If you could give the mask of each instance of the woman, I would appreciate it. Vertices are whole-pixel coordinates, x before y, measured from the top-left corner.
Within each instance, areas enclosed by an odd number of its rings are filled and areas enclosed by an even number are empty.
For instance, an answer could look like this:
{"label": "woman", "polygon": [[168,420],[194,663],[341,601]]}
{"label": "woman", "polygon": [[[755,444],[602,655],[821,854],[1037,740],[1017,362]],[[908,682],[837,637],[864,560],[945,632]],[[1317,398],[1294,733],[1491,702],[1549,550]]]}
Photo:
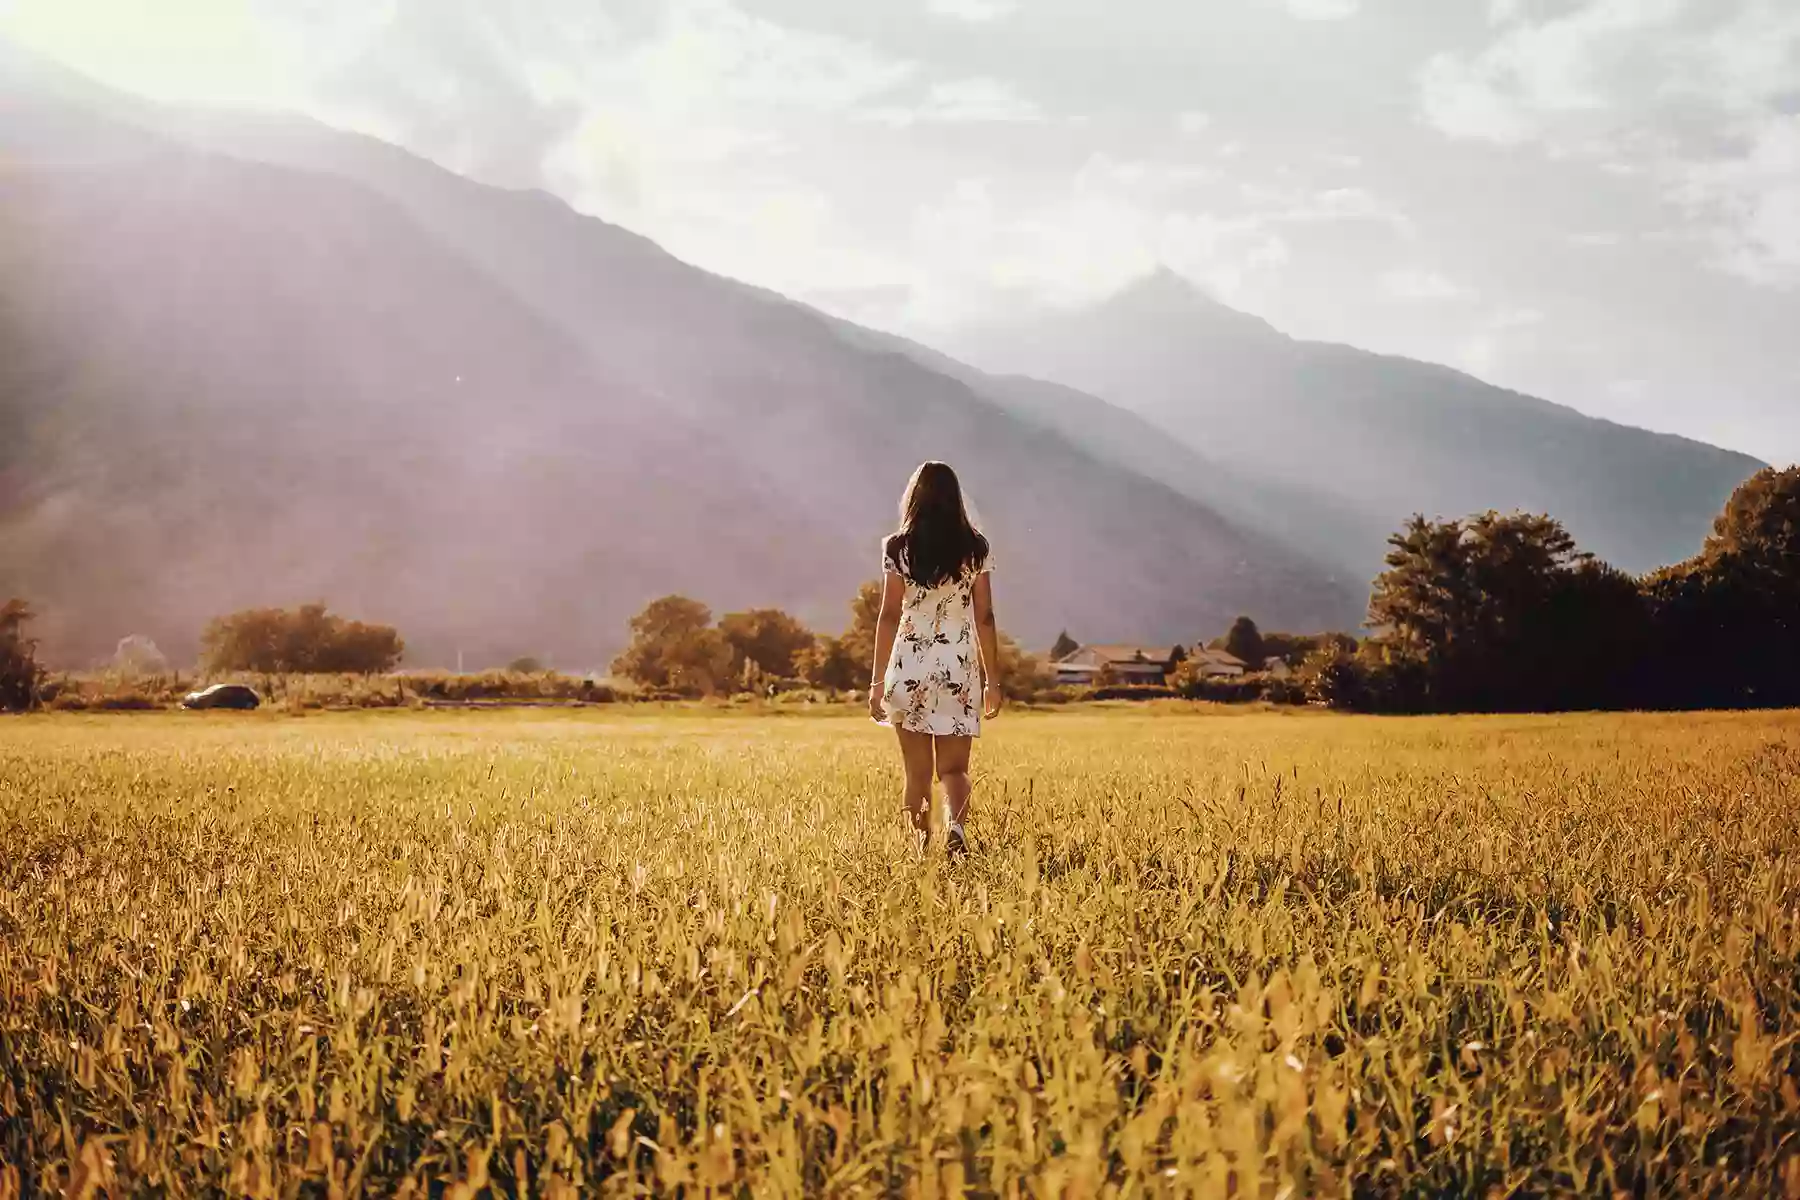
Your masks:
{"label": "woman", "polygon": [[896,729],[905,770],[905,804],[922,852],[929,844],[933,772],[945,787],[946,850],[955,858],[967,852],[963,825],[971,793],[969,770],[972,739],[979,736],[981,717],[995,718],[1003,704],[998,667],[998,638],[991,593],[990,543],[970,522],[957,476],[948,465],[931,460],[917,468],[902,499],[900,528],[883,542],[884,585],[869,695],[871,717]]}

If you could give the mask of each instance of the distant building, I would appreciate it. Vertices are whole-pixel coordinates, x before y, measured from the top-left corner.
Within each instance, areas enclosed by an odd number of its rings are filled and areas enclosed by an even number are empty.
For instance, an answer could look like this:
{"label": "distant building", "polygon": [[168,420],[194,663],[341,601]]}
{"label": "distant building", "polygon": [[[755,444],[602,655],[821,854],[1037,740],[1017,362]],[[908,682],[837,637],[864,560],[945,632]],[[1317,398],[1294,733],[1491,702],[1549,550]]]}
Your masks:
{"label": "distant building", "polygon": [[1187,655],[1181,646],[1163,647],[1131,645],[1088,645],[1051,664],[1057,683],[1090,686],[1103,677],[1120,684],[1162,685]]}
{"label": "distant building", "polygon": [[1227,651],[1208,647],[1202,644],[1196,644],[1191,656],[1196,674],[1202,678],[1234,678],[1244,676],[1248,671],[1248,664]]}

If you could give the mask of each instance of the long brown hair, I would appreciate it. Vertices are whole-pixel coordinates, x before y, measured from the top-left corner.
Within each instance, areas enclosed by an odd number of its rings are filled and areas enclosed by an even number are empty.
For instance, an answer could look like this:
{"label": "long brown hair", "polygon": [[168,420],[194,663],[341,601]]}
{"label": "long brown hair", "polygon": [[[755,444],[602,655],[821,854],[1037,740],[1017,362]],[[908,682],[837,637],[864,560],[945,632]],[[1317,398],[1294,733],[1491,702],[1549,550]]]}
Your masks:
{"label": "long brown hair", "polygon": [[902,499],[899,529],[885,541],[887,558],[905,578],[921,586],[936,587],[971,570],[979,570],[987,560],[990,550],[988,539],[970,522],[959,480],[951,467],[940,461],[926,461],[913,474]]}

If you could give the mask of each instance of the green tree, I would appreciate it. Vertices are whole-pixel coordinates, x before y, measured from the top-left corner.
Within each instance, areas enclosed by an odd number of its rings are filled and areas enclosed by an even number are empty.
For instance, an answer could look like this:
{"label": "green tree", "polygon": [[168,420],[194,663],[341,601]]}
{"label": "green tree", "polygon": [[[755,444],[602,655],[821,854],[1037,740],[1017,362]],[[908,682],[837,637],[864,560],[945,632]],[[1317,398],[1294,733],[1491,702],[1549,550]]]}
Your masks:
{"label": "green tree", "polygon": [[1055,662],[1060,661],[1080,649],[1080,645],[1065,631],[1060,632],[1050,652],[1050,661]]}
{"label": "green tree", "polygon": [[[1641,652],[1646,613],[1634,581],[1580,551],[1567,531],[1548,515],[1487,513],[1459,521],[1431,522],[1417,516],[1391,539],[1386,571],[1376,580],[1369,619],[1378,632],[1355,657],[1368,678],[1342,692],[1362,690],[1375,706],[1404,709],[1554,709],[1610,705],[1623,689],[1621,669]],[[1333,654],[1328,664],[1341,674],[1345,657]]]}
{"label": "green tree", "polygon": [[1800,467],[1782,471],[1766,470],[1751,478],[1731,497],[1697,557],[1649,577],[1644,586],[1653,619],[1657,670],[1641,675],[1638,692],[1645,703],[1666,707],[1783,707],[1800,705]]}
{"label": "green tree", "polygon": [[210,621],[202,634],[202,668],[208,672],[311,673],[379,674],[392,670],[403,658],[404,644],[394,627],[347,620],[329,613],[324,604],[314,603],[291,610],[268,608],[244,610]]}
{"label": "green tree", "polygon": [[1055,687],[1054,675],[1045,663],[1035,655],[1026,652],[1013,638],[1001,633],[997,640],[1002,689],[1010,701],[1032,701]]}
{"label": "green tree", "polygon": [[34,615],[25,601],[14,598],[0,606],[0,711],[21,711],[35,707],[44,673],[35,656],[37,642],[26,635],[25,628]]}
{"label": "green tree", "polygon": [[1743,484],[1731,497],[1703,547],[1699,560],[1706,565],[1732,564],[1736,568],[1763,576],[1770,585],[1788,594],[1800,588],[1800,465],[1785,470],[1765,469]]}
{"label": "green tree", "polygon": [[546,669],[544,663],[538,658],[534,656],[524,656],[515,659],[508,663],[506,671],[517,674],[542,674]]}
{"label": "green tree", "polygon": [[1446,653],[1457,634],[1470,626],[1472,607],[1468,593],[1468,553],[1461,521],[1434,523],[1416,514],[1402,531],[1390,538],[1385,570],[1376,580],[1370,606],[1370,622],[1379,632],[1379,639],[1389,650],[1425,659]]}
{"label": "green tree", "polygon": [[677,594],[655,600],[631,620],[632,642],[611,668],[615,673],[651,687],[668,688],[694,694],[709,694],[717,691],[731,679],[732,650],[722,634],[712,626],[711,610],[704,604]]}
{"label": "green tree", "polygon": [[800,657],[816,643],[816,637],[792,616],[778,609],[757,609],[746,612],[727,614],[719,620],[718,629],[732,649],[732,672],[734,676],[744,676],[746,663],[752,664],[761,675],[780,679],[799,678],[798,664]]}
{"label": "green tree", "polygon": [[799,677],[813,687],[835,691],[858,690],[867,682],[872,656],[872,649],[869,662],[856,660],[847,652],[842,638],[821,636],[797,657],[796,668]]}
{"label": "green tree", "polygon": [[851,604],[851,623],[840,639],[842,653],[858,664],[858,671],[866,677],[859,682],[867,683],[866,676],[873,663],[876,644],[876,631],[881,608],[883,586],[880,581],[870,581],[862,584]]}
{"label": "green tree", "polygon": [[1226,651],[1244,662],[1252,670],[1259,670],[1263,667],[1266,655],[1263,638],[1254,621],[1247,616],[1241,616],[1236,619],[1225,638],[1224,647]]}
{"label": "green tree", "polygon": [[1357,640],[1347,634],[1333,633],[1309,635],[1265,631],[1262,635],[1265,667],[1272,660],[1278,659],[1297,669],[1312,653],[1322,650],[1341,648],[1348,654],[1353,654],[1357,648]]}

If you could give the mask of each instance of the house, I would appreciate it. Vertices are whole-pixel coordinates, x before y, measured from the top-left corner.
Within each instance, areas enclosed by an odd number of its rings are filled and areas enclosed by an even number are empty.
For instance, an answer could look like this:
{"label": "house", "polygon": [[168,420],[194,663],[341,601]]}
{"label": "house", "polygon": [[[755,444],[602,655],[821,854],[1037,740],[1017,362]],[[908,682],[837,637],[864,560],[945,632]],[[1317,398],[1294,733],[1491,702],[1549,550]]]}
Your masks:
{"label": "house", "polygon": [[1180,645],[1171,648],[1131,645],[1091,645],[1084,646],[1050,665],[1058,683],[1088,686],[1102,680],[1122,684],[1163,685],[1174,670],[1187,656]]}
{"label": "house", "polygon": [[1203,644],[1196,644],[1192,652],[1191,659],[1194,664],[1195,673],[1201,678],[1236,678],[1247,674],[1248,666],[1243,660],[1222,649],[1209,648]]}

